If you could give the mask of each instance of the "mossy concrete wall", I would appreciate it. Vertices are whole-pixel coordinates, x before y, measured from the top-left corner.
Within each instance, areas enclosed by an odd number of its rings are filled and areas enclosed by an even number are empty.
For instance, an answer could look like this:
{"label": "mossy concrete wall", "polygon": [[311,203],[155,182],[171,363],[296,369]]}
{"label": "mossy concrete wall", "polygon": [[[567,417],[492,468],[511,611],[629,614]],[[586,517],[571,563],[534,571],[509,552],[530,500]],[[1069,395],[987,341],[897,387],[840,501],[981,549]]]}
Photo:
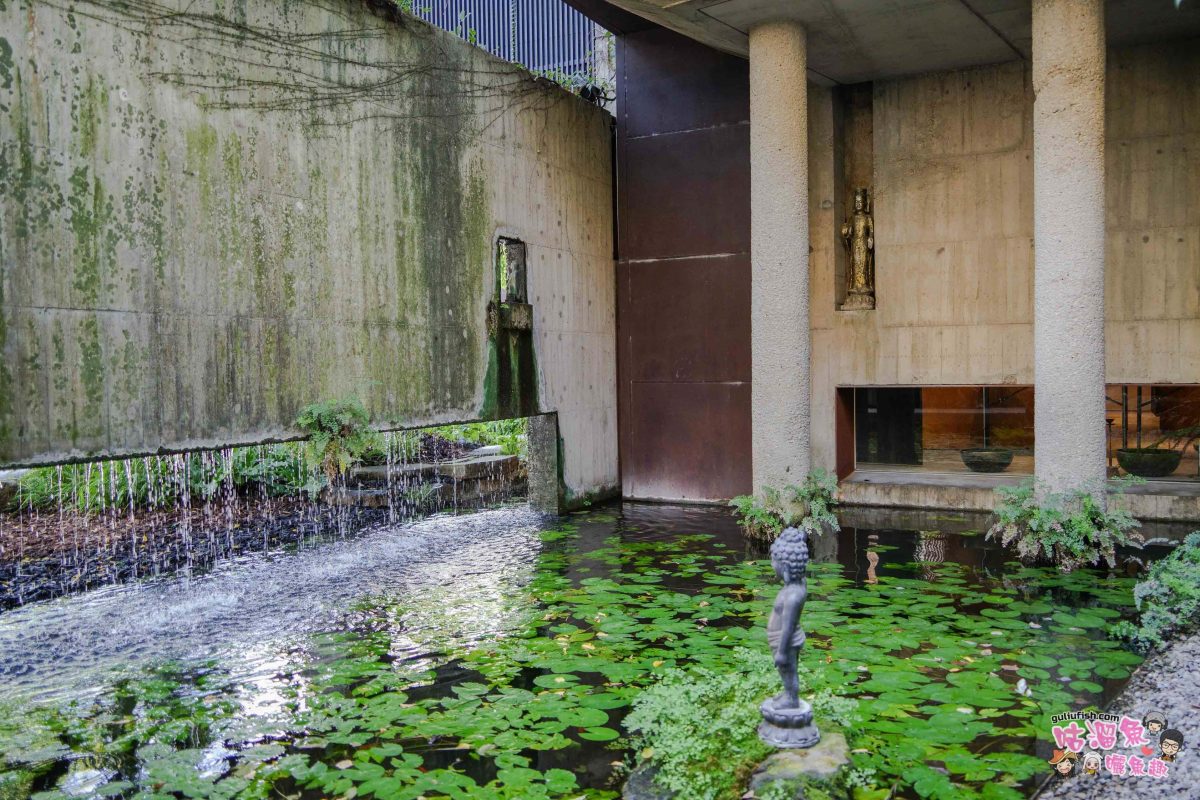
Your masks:
{"label": "mossy concrete wall", "polygon": [[558,411],[566,490],[580,495],[617,484],[610,132],[608,114],[378,0],[131,0],[125,3],[0,0],[0,464],[32,463],[253,442],[295,435],[291,423],[301,406],[320,399],[359,396],[381,428],[487,418],[498,408],[486,309],[496,290],[494,240],[501,233],[527,241],[539,411]]}

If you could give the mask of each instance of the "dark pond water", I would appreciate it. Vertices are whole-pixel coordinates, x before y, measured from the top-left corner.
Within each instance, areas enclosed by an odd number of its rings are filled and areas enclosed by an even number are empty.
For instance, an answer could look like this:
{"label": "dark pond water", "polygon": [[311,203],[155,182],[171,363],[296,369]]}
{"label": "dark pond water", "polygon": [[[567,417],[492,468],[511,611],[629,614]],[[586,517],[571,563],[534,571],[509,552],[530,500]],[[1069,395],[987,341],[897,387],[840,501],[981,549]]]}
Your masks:
{"label": "dark pond water", "polygon": [[[353,539],[227,562],[204,576],[144,581],[0,613],[0,797],[131,796],[333,796],[507,798],[612,798],[630,746],[620,723],[638,693],[670,669],[700,666],[719,671],[746,670],[746,651],[765,652],[763,627],[775,585],[762,553],[746,547],[726,510],[625,503],[553,520],[514,507],[379,529]],[[815,538],[805,628],[811,633],[804,659],[811,685],[858,701],[851,739],[861,796],[1024,796],[1044,770],[1050,715],[1110,701],[1139,660],[1103,634],[1131,606],[1131,578],[1085,571],[1068,575],[1022,567],[982,539],[982,519],[948,515],[903,519],[906,529],[888,526],[888,517],[846,515],[841,533]]]}

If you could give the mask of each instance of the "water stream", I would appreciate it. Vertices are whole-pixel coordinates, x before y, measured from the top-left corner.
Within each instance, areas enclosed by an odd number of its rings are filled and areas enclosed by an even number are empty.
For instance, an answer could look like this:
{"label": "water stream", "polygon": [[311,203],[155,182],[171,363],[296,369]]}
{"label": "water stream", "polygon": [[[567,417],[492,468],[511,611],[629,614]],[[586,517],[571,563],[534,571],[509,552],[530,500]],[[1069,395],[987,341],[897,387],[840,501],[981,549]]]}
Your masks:
{"label": "water stream", "polygon": [[143,666],[157,662],[218,660],[239,681],[269,679],[292,640],[333,627],[357,599],[375,595],[419,596],[439,587],[469,587],[474,602],[440,634],[449,646],[463,646],[502,627],[509,596],[527,579],[540,547],[538,536],[540,516],[525,508],[506,508],[459,516],[447,515],[372,530],[351,539],[321,541],[302,549],[254,554],[224,561],[207,574],[174,576],[115,586],[0,612],[0,703],[70,699],[98,692],[120,674],[134,674]]}

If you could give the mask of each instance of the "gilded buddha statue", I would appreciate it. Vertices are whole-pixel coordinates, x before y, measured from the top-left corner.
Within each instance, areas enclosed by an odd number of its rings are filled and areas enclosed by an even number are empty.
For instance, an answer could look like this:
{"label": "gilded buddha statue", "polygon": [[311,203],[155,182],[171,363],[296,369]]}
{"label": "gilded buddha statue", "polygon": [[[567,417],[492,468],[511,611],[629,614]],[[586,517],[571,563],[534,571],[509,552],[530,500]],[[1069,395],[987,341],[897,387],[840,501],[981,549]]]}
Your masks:
{"label": "gilded buddha statue", "polygon": [[841,310],[871,310],[875,308],[874,284],[874,239],[869,192],[867,188],[856,188],[854,194],[854,210],[841,228],[841,233],[849,258],[849,263],[846,298]]}

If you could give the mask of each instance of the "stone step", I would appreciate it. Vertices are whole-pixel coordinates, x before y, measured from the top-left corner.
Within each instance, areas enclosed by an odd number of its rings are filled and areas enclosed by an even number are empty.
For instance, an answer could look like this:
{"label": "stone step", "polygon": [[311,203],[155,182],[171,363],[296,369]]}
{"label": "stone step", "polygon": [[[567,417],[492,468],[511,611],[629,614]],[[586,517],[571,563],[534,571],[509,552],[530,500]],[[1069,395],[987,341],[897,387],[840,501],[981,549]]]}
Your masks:
{"label": "stone step", "polygon": [[[432,491],[424,497],[423,505],[429,503],[448,505],[459,505],[468,504],[504,493],[518,493],[527,489],[524,478],[513,479],[509,476],[490,477],[469,479],[458,482],[449,481],[431,485]],[[363,488],[348,488],[334,491],[327,488],[321,492],[320,500],[328,505],[373,508],[387,508],[390,500],[397,504],[405,503],[405,492],[395,487],[390,493],[387,488],[371,486]]]}
{"label": "stone step", "polygon": [[[441,465],[436,463],[412,463],[410,464],[391,464],[390,471],[393,479],[403,478],[430,477],[436,475]],[[389,470],[389,465],[380,465],[360,466],[352,469],[348,475],[350,483],[375,483],[386,484]]]}
{"label": "stone step", "polygon": [[327,488],[321,492],[321,499],[326,505],[335,506],[345,506],[369,508],[387,508],[389,504],[389,492],[385,489],[349,489],[333,491]]}
{"label": "stone step", "polygon": [[515,455],[494,454],[496,455],[473,456],[441,464],[437,474],[459,481],[465,480],[506,477],[516,474],[520,466],[520,458]]}
{"label": "stone step", "polygon": [[518,471],[520,464],[519,456],[503,454],[499,445],[481,448],[464,457],[450,461],[431,463],[422,462],[405,464],[358,466],[349,472],[349,484],[387,484],[389,469],[394,483],[399,479],[428,478],[439,475],[457,480],[465,480],[514,475]]}

